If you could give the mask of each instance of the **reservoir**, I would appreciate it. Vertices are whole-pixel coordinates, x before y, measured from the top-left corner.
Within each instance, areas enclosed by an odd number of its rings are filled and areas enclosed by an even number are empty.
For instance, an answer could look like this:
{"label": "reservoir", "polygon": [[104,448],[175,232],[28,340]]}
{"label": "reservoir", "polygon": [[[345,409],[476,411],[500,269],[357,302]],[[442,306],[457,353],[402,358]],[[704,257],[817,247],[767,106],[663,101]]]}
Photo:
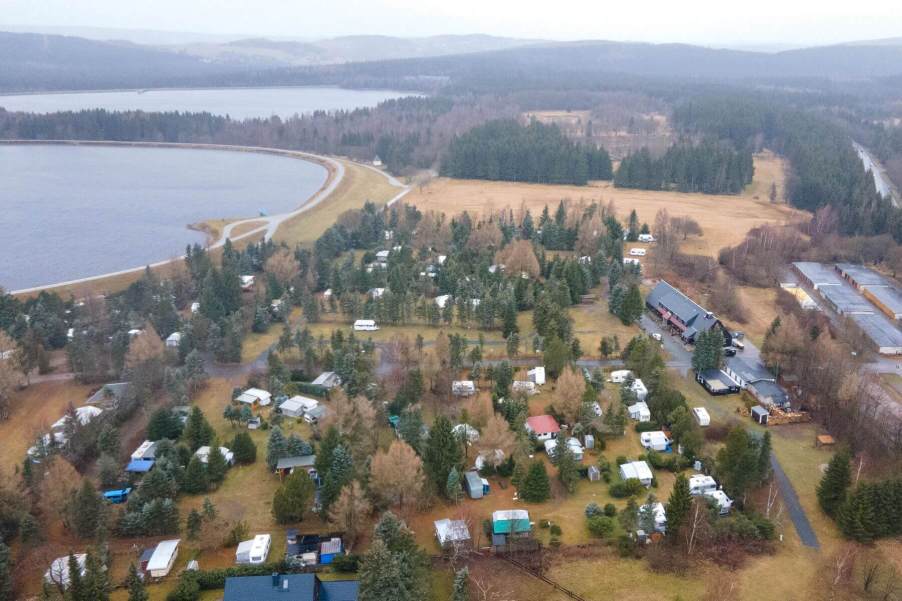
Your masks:
{"label": "reservoir", "polygon": [[100,108],[112,111],[142,110],[148,112],[180,111],[185,112],[208,112],[241,120],[249,118],[267,118],[276,115],[284,119],[297,114],[307,114],[319,110],[347,110],[374,106],[385,100],[415,94],[386,90],[355,90],[332,87],[280,87],[276,88],[163,89],[135,91],[67,92],[0,96],[0,106],[9,111],[44,113]]}
{"label": "reservoir", "polygon": [[302,159],[250,152],[200,149],[102,146],[0,145],[0,231],[4,232],[0,260],[0,285],[8,291],[49,284],[132,268],[182,255],[187,244],[205,242],[205,234],[187,229],[186,225],[209,219],[253,217],[263,211],[270,215],[291,211],[308,201],[323,185],[329,175],[325,167]]}

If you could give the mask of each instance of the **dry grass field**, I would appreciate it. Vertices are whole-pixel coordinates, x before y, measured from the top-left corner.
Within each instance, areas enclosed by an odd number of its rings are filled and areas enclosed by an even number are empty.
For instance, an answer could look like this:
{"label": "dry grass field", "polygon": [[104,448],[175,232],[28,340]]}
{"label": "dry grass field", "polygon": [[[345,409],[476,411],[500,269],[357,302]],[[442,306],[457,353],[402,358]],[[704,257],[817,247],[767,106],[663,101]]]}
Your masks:
{"label": "dry grass field", "polygon": [[292,245],[298,244],[310,245],[347,210],[362,207],[367,200],[381,205],[390,200],[402,190],[390,184],[386,177],[366,167],[347,161],[342,161],[345,167],[345,177],[327,201],[308,211],[282,224],[277,231],[275,237],[277,242],[286,242]]}
{"label": "dry grass field", "polygon": [[511,208],[515,211],[523,205],[536,217],[547,204],[552,211],[561,200],[607,203],[613,201],[621,218],[625,220],[631,210],[635,209],[641,221],[652,224],[658,210],[665,209],[673,216],[688,216],[698,221],[704,231],[704,236],[687,240],[682,247],[685,252],[716,257],[721,248],[735,244],[752,228],[767,223],[786,223],[805,215],[782,204],[770,204],[768,196],[772,184],[776,184],[779,198],[783,198],[784,162],[772,153],[766,152],[755,156],[755,179],[742,194],[735,196],[648,191],[616,188],[609,182],[595,182],[588,186],[564,186],[439,178],[411,192],[404,200],[423,210],[432,210],[454,214],[466,211],[475,214],[483,214]]}

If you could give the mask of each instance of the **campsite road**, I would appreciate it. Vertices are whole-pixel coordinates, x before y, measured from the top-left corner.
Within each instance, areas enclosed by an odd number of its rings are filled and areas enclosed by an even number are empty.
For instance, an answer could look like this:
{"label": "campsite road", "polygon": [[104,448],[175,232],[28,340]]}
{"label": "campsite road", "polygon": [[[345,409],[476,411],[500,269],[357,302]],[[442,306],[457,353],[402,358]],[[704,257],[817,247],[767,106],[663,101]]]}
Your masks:
{"label": "campsite road", "polygon": [[785,473],[775,455],[771,452],[771,464],[775,478],[780,489],[782,498],[787,507],[791,519],[802,543],[806,546],[816,549],[820,549],[820,544],[803,508],[800,503],[794,487]]}

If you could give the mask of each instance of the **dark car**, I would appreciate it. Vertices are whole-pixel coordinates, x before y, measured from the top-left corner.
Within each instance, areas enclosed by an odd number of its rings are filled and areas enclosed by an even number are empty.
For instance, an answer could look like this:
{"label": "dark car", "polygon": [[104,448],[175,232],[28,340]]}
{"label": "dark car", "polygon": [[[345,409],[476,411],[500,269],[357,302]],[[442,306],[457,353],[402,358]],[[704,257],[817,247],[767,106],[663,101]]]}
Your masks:
{"label": "dark car", "polygon": [[735,348],[729,347],[725,347],[724,346],[723,351],[724,356],[728,357],[732,357],[736,355],[737,351]]}

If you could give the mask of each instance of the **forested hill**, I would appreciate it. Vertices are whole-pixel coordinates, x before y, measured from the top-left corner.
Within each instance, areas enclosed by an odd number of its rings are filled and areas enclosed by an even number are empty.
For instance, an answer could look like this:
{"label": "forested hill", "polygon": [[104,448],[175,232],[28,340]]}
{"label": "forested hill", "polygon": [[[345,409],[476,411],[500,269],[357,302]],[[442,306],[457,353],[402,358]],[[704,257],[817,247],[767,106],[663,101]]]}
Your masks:
{"label": "forested hill", "polygon": [[525,127],[514,120],[496,120],[475,128],[452,141],[441,166],[441,173],[449,177],[510,181],[585,185],[588,180],[605,180],[613,177],[610,157],[604,149],[579,145],[566,138],[557,127],[542,124],[534,121]]}
{"label": "forested hill", "polygon": [[95,41],[76,37],[0,32],[0,91],[24,91],[54,89],[84,89],[139,88],[172,85],[184,81],[201,80],[223,72],[225,67],[207,63],[197,58],[130,44]]}

